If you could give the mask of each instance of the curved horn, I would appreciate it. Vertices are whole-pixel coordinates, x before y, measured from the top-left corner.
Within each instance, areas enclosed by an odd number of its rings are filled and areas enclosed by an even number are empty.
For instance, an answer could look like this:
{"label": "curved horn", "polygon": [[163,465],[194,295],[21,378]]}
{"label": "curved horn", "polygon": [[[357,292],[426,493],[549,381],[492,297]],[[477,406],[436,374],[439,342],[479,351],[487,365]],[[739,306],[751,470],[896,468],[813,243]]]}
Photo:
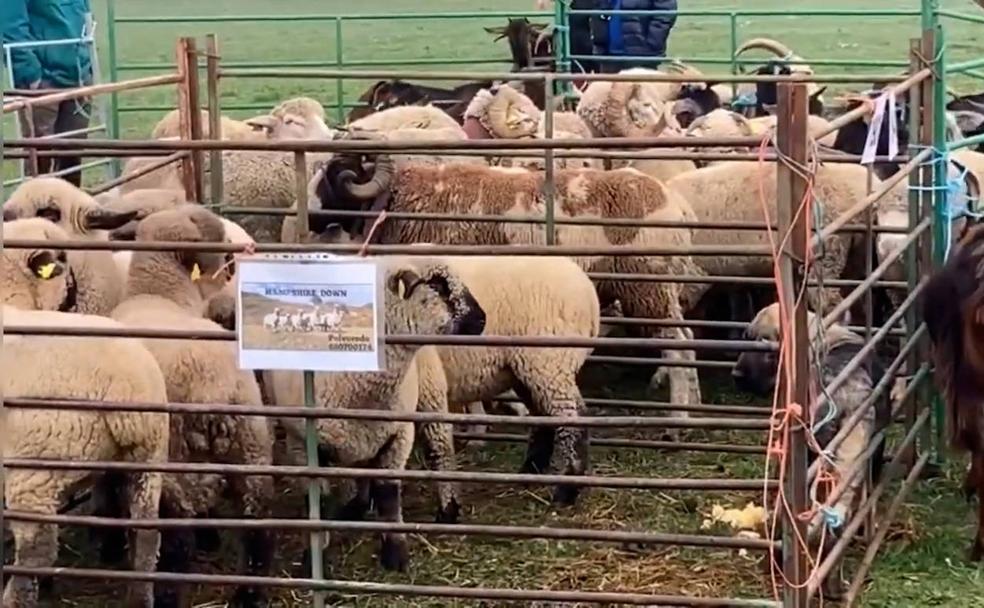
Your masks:
{"label": "curved horn", "polygon": [[702,72],[696,68],[679,60],[674,60],[667,65],[666,65],[664,69],[669,72],[673,72],[688,75],[699,76],[703,76]]}
{"label": "curved horn", "polygon": [[[365,183],[355,183],[356,174],[352,171],[343,171],[339,173],[338,179],[349,195],[357,199],[364,200],[376,199],[391,184],[395,171],[395,163],[390,155],[380,154],[375,158],[375,168],[369,181]],[[375,132],[362,130],[350,130],[346,139],[355,140],[385,140],[384,135]]]}
{"label": "curved horn", "polygon": [[509,121],[510,110],[524,111],[523,106],[535,107],[525,96],[515,89],[507,85],[502,85],[498,90],[487,107],[488,126],[490,131],[496,138],[505,139],[515,139],[533,136],[537,131],[538,116],[529,116],[531,125],[510,126]]}
{"label": "curved horn", "polygon": [[735,52],[735,58],[748,50],[755,49],[765,49],[771,51],[778,56],[791,58],[796,56],[791,49],[778,41],[768,38],[754,38],[743,43]]}

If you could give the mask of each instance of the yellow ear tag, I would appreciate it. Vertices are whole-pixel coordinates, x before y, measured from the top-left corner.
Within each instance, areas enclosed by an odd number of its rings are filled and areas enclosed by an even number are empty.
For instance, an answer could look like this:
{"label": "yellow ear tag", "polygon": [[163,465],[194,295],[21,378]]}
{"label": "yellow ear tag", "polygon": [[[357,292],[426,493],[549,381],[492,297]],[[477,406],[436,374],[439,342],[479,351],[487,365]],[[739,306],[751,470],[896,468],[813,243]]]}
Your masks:
{"label": "yellow ear tag", "polygon": [[50,279],[54,272],[56,267],[55,263],[50,262],[42,266],[37,269],[37,273],[39,277],[46,280]]}
{"label": "yellow ear tag", "polygon": [[198,281],[201,276],[201,270],[198,264],[196,262],[192,268],[191,275],[191,281]]}
{"label": "yellow ear tag", "polygon": [[403,279],[402,278],[398,280],[398,297],[403,298],[406,291],[406,285]]}

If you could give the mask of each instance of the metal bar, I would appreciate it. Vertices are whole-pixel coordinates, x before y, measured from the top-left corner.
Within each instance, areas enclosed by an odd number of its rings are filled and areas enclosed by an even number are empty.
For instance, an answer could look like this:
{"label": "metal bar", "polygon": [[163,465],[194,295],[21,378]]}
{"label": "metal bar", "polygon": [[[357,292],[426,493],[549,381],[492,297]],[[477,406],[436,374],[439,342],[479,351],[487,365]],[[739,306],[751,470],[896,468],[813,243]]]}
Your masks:
{"label": "metal bar", "polygon": [[[720,221],[716,222],[651,220],[633,218],[555,217],[554,224],[561,225],[601,226],[618,226],[638,228],[684,228],[714,230],[764,231],[767,227],[773,231],[778,230],[776,225],[762,222]],[[546,216],[467,214],[387,211],[386,217],[391,220],[402,220],[492,223],[517,223],[546,224]],[[248,215],[281,216],[295,215],[294,210],[272,207],[242,207],[230,205],[220,207],[217,211],[227,216]],[[321,216],[363,218],[377,218],[383,212],[367,210],[334,210],[311,209],[308,215]],[[877,226],[872,228],[875,233],[907,234],[911,231],[905,227]],[[843,227],[842,232],[865,232],[865,226],[850,225]],[[763,277],[740,277],[775,282]],[[859,284],[861,281],[843,281],[844,284]]]}
{"label": "metal bar", "polygon": [[[617,448],[648,449],[664,451],[684,451],[765,455],[765,446],[757,445],[727,444],[688,442],[659,441],[623,439],[591,438],[588,443],[593,447],[606,448]],[[455,433],[453,437],[467,440],[527,443],[529,439],[527,435],[513,434],[484,433]]]}
{"label": "metal bar", "polygon": [[49,105],[75,99],[113,92],[143,89],[172,84],[176,84],[181,80],[177,74],[168,74],[118,82],[107,83],[69,89],[59,92],[28,99],[21,99],[3,104],[2,109],[3,114],[11,113],[29,107],[40,105]]}
{"label": "metal bar", "polygon": [[42,514],[7,510],[7,520],[46,524],[138,529],[179,530],[209,528],[236,530],[275,529],[279,531],[313,531],[394,532],[412,534],[467,536],[485,536],[497,538],[541,539],[615,543],[638,543],[642,544],[724,548],[741,548],[762,551],[776,547],[777,543],[761,539],[746,539],[724,536],[657,533],[583,529],[471,524],[446,524],[417,522],[313,521],[290,519],[125,519],[102,517]]}
{"label": "metal bar", "polygon": [[198,415],[205,414],[315,419],[380,421],[395,422],[477,424],[491,425],[496,424],[543,428],[567,427],[578,428],[611,428],[640,429],[661,427],[672,428],[696,428],[732,430],[760,430],[769,428],[769,420],[722,418],[692,418],[637,416],[596,416],[572,418],[561,418],[549,416],[505,416],[441,412],[395,412],[367,409],[343,409],[300,407],[173,403],[168,404],[135,402],[130,403],[67,399],[13,398],[5,401],[6,407],[21,409],[84,411],[116,412],[129,411]]}
{"label": "metal bar", "polygon": [[758,479],[674,479],[536,474],[525,474],[449,471],[407,470],[332,467],[320,468],[262,465],[240,465],[168,462],[164,463],[89,461],[63,461],[40,459],[6,458],[6,465],[8,469],[128,472],[157,472],[171,474],[193,473],[200,474],[299,477],[312,477],[326,479],[378,479],[410,481],[439,481],[536,486],[564,484],[581,487],[619,489],[693,491],[757,491],[775,487],[775,481]]}
{"label": "metal bar", "polygon": [[718,369],[731,369],[735,361],[699,360],[685,361],[677,359],[661,358],[642,358],[632,357],[598,356],[592,355],[587,358],[588,363],[612,365],[658,367],[677,368]]}
{"label": "metal bar", "polygon": [[[827,127],[814,135],[815,139],[819,140],[825,136],[831,134],[850,123],[863,117],[869,110],[863,105],[853,110],[847,112],[831,121]],[[886,88],[885,93],[892,92],[897,96],[903,93],[924,80],[931,77],[931,71],[928,69],[922,69],[906,78],[897,84]]]}
{"label": "metal bar", "polygon": [[261,586],[312,591],[316,590],[350,594],[361,594],[423,596],[501,601],[584,602],[606,604],[690,606],[748,608],[778,608],[777,604],[770,600],[715,598],[614,592],[546,591],[397,584],[358,581],[295,579],[246,576],[158,573],[117,570],[80,569],[55,567],[45,568],[34,568],[6,566],[2,570],[3,574],[37,577],[56,577],[89,579],[130,582],[139,581],[204,585]]}
{"label": "metal bar", "polygon": [[[547,245],[554,245],[556,241],[555,226],[554,222],[555,216],[555,162],[553,149],[544,149],[544,156],[545,170],[543,188],[546,206],[545,211],[545,241]],[[545,99],[544,120],[545,137],[548,141],[553,140],[554,132],[554,80],[547,78],[544,82]]]}
{"label": "metal bar", "polygon": [[[680,404],[649,401],[617,399],[593,398],[584,398],[586,406],[597,408],[610,408],[633,409],[656,411],[684,411],[697,413],[739,415],[746,416],[771,416],[771,408],[758,406],[718,405],[704,405]],[[494,401],[514,401],[517,399],[496,399]]]}
{"label": "metal bar", "polygon": [[106,192],[126,183],[133,181],[143,176],[180,161],[191,154],[188,152],[176,152],[152,163],[149,163],[115,179],[106,182],[95,188],[86,189],[92,195],[100,194]]}
{"label": "metal bar", "polygon": [[[812,66],[860,67],[906,67],[907,63],[902,61],[858,59],[786,59],[775,57],[776,63],[788,65],[795,62],[806,63]],[[654,60],[653,56],[611,55],[598,56],[586,55],[573,55],[572,59],[585,59],[593,57],[596,62],[617,64],[634,63],[645,60]],[[671,57],[654,58],[663,61],[675,60],[688,63],[697,63],[717,65],[730,65],[732,61],[728,57],[705,56],[677,56]],[[733,63],[740,65],[761,65],[762,60],[738,58]]]}
{"label": "metal bar", "polygon": [[634,16],[670,15],[675,14],[681,16],[728,16],[733,13],[740,16],[775,17],[835,16],[866,16],[870,17],[881,16],[919,16],[921,11],[910,9],[807,9],[803,10],[751,9],[733,10],[716,9],[706,9],[678,10],[674,9],[646,10],[603,10],[577,9],[569,11],[572,14],[604,16],[609,15]]}
{"label": "metal bar", "polygon": [[[947,150],[946,131],[946,77],[945,73],[946,59],[946,45],[945,32],[939,23],[936,11],[940,4],[935,0],[925,0],[933,7],[929,21],[933,51],[931,58],[933,74],[932,98],[933,102],[932,149],[936,151]],[[947,193],[948,169],[945,162],[936,162],[932,167],[933,175],[932,205],[933,209],[933,268],[939,268],[947,257],[945,231],[949,221]],[[932,463],[941,466],[947,456],[943,448],[946,418],[943,402],[937,394],[933,406],[933,438],[936,446]],[[969,140],[980,136],[973,136]]]}
{"label": "metal bar", "polygon": [[870,510],[874,508],[883,493],[894,476],[894,472],[904,453],[904,448],[915,440],[919,428],[929,420],[929,410],[924,410],[917,420],[914,426],[905,437],[889,464],[884,467],[885,472],[877,487],[870,494],[867,501],[859,508],[850,522],[845,526],[838,540],[831,548],[817,568],[815,575],[810,581],[808,586],[810,596],[814,593],[842,556]]}
{"label": "metal bar", "polygon": [[[934,124],[937,119],[935,95],[934,96],[935,78],[922,82],[920,96],[922,101],[921,110],[921,129],[918,143],[926,148],[933,148]],[[927,164],[921,166],[920,217],[935,222],[935,212],[932,201],[927,195],[934,183],[933,167]],[[934,18],[930,12],[933,7],[926,6],[924,1],[924,8],[928,9],[923,19],[923,31],[921,42],[920,64],[930,68],[931,59],[935,56],[935,37],[931,25]],[[930,275],[934,268],[934,240],[936,236],[936,228],[934,224],[933,232],[923,235],[919,252],[919,267],[920,276]],[[937,462],[939,458],[938,452],[942,447],[931,425],[927,425],[924,431],[920,449],[933,452],[932,462]],[[942,403],[932,383],[924,383],[920,401],[930,407],[942,407]],[[916,351],[918,361],[932,361],[929,340],[923,340]]]}
{"label": "metal bar", "polygon": [[[344,54],[343,31],[343,23],[341,17],[335,19],[335,59],[334,66],[339,70],[345,69]],[[344,81],[341,79],[336,79],[336,97],[337,99],[336,116],[340,125],[346,123],[344,113],[345,106],[344,99]]]}
{"label": "metal bar", "polygon": [[[203,140],[202,118],[201,113],[199,66],[197,44],[195,38],[188,38],[185,47],[187,74],[187,92],[189,103],[189,124],[190,128],[189,135],[191,140]],[[203,191],[204,173],[203,156],[201,151],[193,151],[190,157],[193,176],[193,198],[188,199],[200,202],[204,200]]]}
{"label": "metal bar", "polygon": [[488,19],[499,19],[527,17],[550,17],[553,13],[544,11],[494,11],[484,12],[465,12],[401,13],[397,15],[384,13],[352,14],[348,15],[326,14],[279,14],[257,15],[221,15],[199,16],[163,16],[117,17],[117,23],[149,24],[162,23],[214,23],[332,21],[342,19],[350,21],[409,20]]}
{"label": "metal bar", "polygon": [[[383,337],[386,345],[485,346],[592,348],[608,346],[669,350],[707,349],[744,352],[770,352],[776,349],[775,345],[761,341],[737,340],[716,340],[698,339],[690,340],[655,338],[595,338],[548,336],[491,336],[394,334]],[[175,330],[154,328],[61,326],[7,325],[8,335],[80,336],[93,337],[128,337],[150,339],[160,338],[177,339],[194,339],[214,341],[235,341],[238,335],[233,330]]]}
{"label": "metal bar", "polygon": [[[777,207],[781,238],[786,242],[781,251],[778,263],[781,279],[779,297],[790,320],[790,344],[795,349],[786,357],[786,365],[792,365],[790,386],[782,379],[787,401],[785,407],[797,402],[804,412],[811,411],[809,346],[810,340],[805,298],[798,298],[799,286],[805,279],[797,269],[806,256],[806,246],[809,235],[807,211],[802,209],[808,185],[802,175],[787,163],[806,166],[808,158],[807,141],[808,94],[805,85],[779,85],[777,145],[790,160],[777,166]],[[797,516],[808,509],[806,472],[807,466],[807,445],[802,421],[793,418],[785,431],[786,443],[784,492],[790,513],[783,513],[783,576],[786,581],[783,605],[789,608],[807,608],[808,602],[804,585],[809,579],[808,554],[801,540],[806,538],[806,523]]]}
{"label": "metal bar", "polygon": [[969,14],[951,10],[943,9],[938,9],[936,12],[937,15],[971,23],[984,23],[984,17],[974,14]]}
{"label": "metal bar", "polygon": [[844,604],[848,607],[853,606],[878,551],[884,542],[890,528],[890,524],[901,506],[912,490],[929,460],[930,453],[927,451],[909,468],[909,472],[898,491],[895,497],[882,517],[881,522],[867,547],[862,560],[855,571],[854,578],[844,599]]}
{"label": "metal bar", "polygon": [[859,285],[823,318],[823,328],[826,329],[837,323],[838,319],[856,303],[870,288],[909,249],[920,235],[929,230],[931,223],[924,220],[915,229],[902,243],[901,245],[884,258],[874,270],[870,272],[864,281]]}
{"label": "metal bar", "polygon": [[[218,40],[216,34],[208,34],[206,38],[206,52],[207,86],[210,139],[219,140],[223,139],[221,115],[222,110],[218,74],[221,59]],[[209,202],[213,205],[221,205],[223,200],[223,156],[221,151],[214,150],[209,152],[209,165],[210,191]]]}
{"label": "metal bar", "polygon": [[28,153],[21,150],[8,150],[4,152],[3,159],[31,158],[32,154],[38,157],[106,157],[118,158],[141,157],[147,156],[154,157],[163,157],[175,153],[167,151],[138,151],[116,150],[90,150],[86,149],[78,150],[49,150],[39,149],[35,152]]}
{"label": "metal bar", "polygon": [[[307,243],[301,245],[286,243],[257,243],[253,248],[256,253],[319,253],[358,254],[364,250],[367,255],[394,255],[417,256],[453,255],[464,256],[498,255],[563,257],[596,256],[628,257],[634,256],[770,256],[767,246],[712,246],[668,247],[591,246],[489,245],[436,245],[423,248],[411,245],[372,245],[365,247],[360,245]],[[177,241],[99,241],[67,240],[59,242],[59,249],[67,250],[120,251],[181,251],[227,253],[240,253],[246,250],[246,245],[230,243],[197,243]],[[6,246],[12,249],[50,248],[50,241],[25,239],[11,239]]]}
{"label": "metal bar", "polygon": [[[184,140],[195,140],[192,136],[192,114],[199,113],[198,106],[192,103],[190,92],[191,72],[197,72],[197,67],[189,63],[191,57],[190,52],[191,38],[179,38],[175,48],[177,72],[180,79],[177,85],[177,101],[179,121],[179,139]],[[180,171],[182,183],[186,199],[190,201],[201,200],[196,197],[196,175],[192,154],[182,158]]]}
{"label": "metal bar", "polygon": [[925,149],[915,156],[896,173],[880,183],[878,188],[870,195],[850,207],[830,222],[811,239],[811,247],[817,247],[819,243],[835,234],[841,227],[849,223],[858,215],[866,209],[877,202],[922,163],[933,155],[934,151],[930,149]]}
{"label": "metal bar", "polygon": [[[450,71],[446,72],[371,70],[294,70],[224,69],[220,71],[221,78],[274,78],[329,79],[336,78],[378,80],[398,79],[407,80],[432,80],[457,81],[461,80],[494,81],[498,80],[532,82],[543,81],[547,73],[525,72],[464,72]],[[712,74],[703,77],[716,82],[861,83],[868,85],[875,83],[907,83],[906,76],[878,74],[852,74],[798,75],[783,76],[742,74],[737,76],[728,74]],[[609,74],[573,74],[551,73],[556,81],[583,80],[589,82],[688,82],[694,80],[692,75],[667,73],[627,74],[623,73]],[[914,75],[907,80],[914,80],[918,75]]]}

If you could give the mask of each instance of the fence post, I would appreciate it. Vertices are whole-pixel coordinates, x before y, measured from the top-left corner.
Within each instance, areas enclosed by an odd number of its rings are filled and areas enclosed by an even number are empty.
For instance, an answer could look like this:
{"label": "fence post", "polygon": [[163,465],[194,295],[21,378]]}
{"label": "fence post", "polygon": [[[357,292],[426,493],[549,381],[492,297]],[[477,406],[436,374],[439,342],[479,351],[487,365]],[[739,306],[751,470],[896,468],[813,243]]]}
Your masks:
{"label": "fence post", "polygon": [[[210,138],[216,140],[222,139],[221,116],[221,102],[219,88],[219,76],[220,60],[218,40],[216,34],[208,34],[206,38],[207,68],[207,86]],[[210,203],[217,208],[222,205],[223,191],[223,177],[222,158],[223,154],[221,150],[214,150],[209,152],[210,183]]]}
{"label": "fence post", "polygon": [[[108,59],[109,77],[111,82],[118,82],[116,22],[115,0],[107,0],[106,10],[107,26],[107,41],[109,60]],[[114,92],[110,94],[110,109],[109,136],[113,139],[120,139],[119,102],[118,93]],[[122,161],[115,158],[112,162],[114,177],[119,178],[122,173]]]}
{"label": "fence post", "polygon": [[792,163],[804,167],[807,161],[807,134],[808,96],[805,84],[784,84],[779,85],[777,147],[789,161],[777,163],[777,212],[779,241],[785,243],[780,251],[779,270],[782,282],[778,291],[782,309],[788,312],[790,336],[786,343],[793,349],[786,360],[791,363],[792,386],[780,386],[781,394],[788,394],[787,407],[797,404],[803,413],[802,420],[789,416],[788,440],[785,466],[786,476],[781,489],[785,494],[791,515],[784,510],[783,533],[783,572],[788,583],[784,590],[783,607],[804,608],[808,606],[807,583],[809,575],[807,548],[804,544],[806,537],[806,522],[799,519],[798,515],[807,511],[807,445],[803,420],[807,420],[810,406],[810,375],[809,340],[806,297],[797,297],[806,278],[802,272],[810,236],[808,229],[808,211],[800,208],[804,201],[807,185],[804,176],[786,163]]}
{"label": "fence post", "polygon": [[[554,24],[553,41],[556,72],[570,74],[572,70],[572,65],[570,49],[570,30],[568,8],[567,4],[569,0],[559,0],[554,2]],[[554,87],[553,92],[560,97],[566,105],[573,83],[569,80],[560,80],[553,83]]]}
{"label": "fence post", "polygon": [[[180,79],[177,85],[177,92],[179,123],[179,138],[185,140],[191,139],[191,116],[195,108],[191,103],[189,92],[189,73],[191,69],[188,63],[188,38],[180,38],[176,45],[176,63],[177,73]],[[195,200],[195,176],[193,162],[190,154],[181,161],[181,173],[185,194],[189,201]]]}
{"label": "fence post", "polygon": [[[335,18],[335,43],[336,65],[339,70],[344,69],[344,61],[343,18],[339,16]],[[346,123],[346,117],[344,95],[345,80],[341,78],[336,78],[336,119],[339,125]]]}

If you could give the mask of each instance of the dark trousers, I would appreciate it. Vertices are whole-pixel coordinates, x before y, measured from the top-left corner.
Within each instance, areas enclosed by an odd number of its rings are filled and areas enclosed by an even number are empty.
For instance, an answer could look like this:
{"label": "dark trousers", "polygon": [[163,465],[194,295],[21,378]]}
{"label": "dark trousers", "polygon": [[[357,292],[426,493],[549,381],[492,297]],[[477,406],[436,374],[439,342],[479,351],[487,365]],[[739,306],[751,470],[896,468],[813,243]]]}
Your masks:
{"label": "dark trousers", "polygon": [[[85,130],[89,125],[89,115],[91,111],[91,101],[86,100],[69,100],[53,105],[42,105],[30,107],[19,112],[19,120],[23,136],[29,138],[46,137],[61,133]],[[81,156],[63,156],[57,157],[39,156],[34,159],[29,158],[25,160],[25,173],[29,175],[42,175],[53,172],[67,171],[81,166]],[[81,170],[74,170],[60,176],[77,187],[81,186]],[[86,139],[88,135],[84,132],[68,134],[65,138]]]}

